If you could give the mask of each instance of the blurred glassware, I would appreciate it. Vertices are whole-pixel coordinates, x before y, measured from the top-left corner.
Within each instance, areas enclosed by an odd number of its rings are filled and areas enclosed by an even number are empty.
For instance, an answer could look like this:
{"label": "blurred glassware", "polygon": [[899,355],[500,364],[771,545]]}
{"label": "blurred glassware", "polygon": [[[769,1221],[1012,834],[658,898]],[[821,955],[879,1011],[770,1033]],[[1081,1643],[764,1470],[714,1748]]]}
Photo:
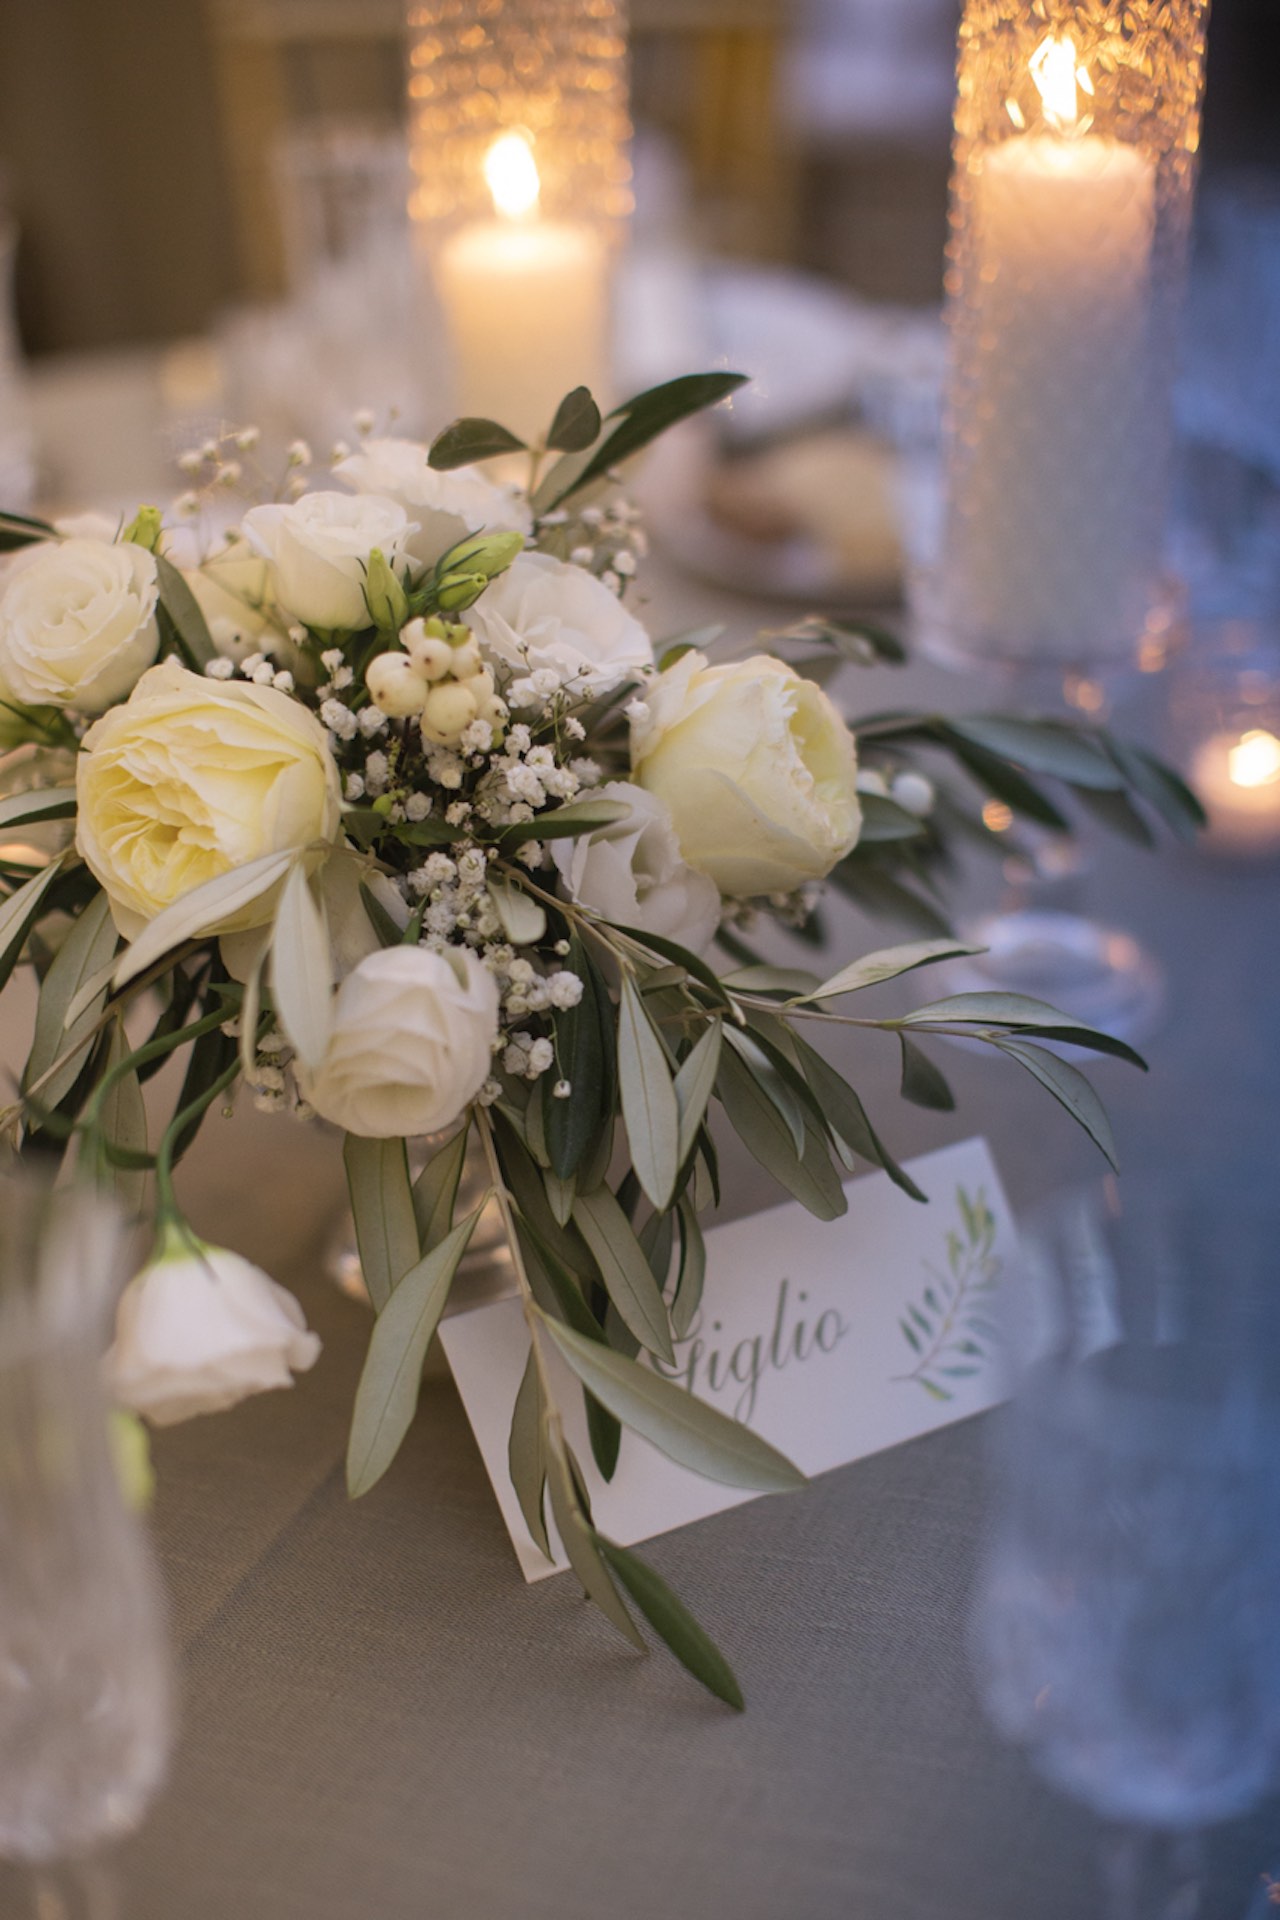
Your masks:
{"label": "blurred glassware", "polygon": [[1230,619],[1280,620],[1280,184],[1271,176],[1246,173],[1212,183],[1201,197],[1184,334],[1182,372],[1176,393],[1180,459],[1171,537],[1173,563],[1188,583],[1192,620],[1211,624]]}
{"label": "blurred glassware", "polygon": [[1201,622],[1196,628],[1193,654],[1180,666],[1170,693],[1166,751],[1174,763],[1183,769],[1209,815],[1209,827],[1201,843],[1207,851],[1246,858],[1274,857],[1280,853],[1280,622],[1236,618]]}
{"label": "blurred glassware", "polygon": [[1010,1330],[1015,1396],[992,1424],[994,1518],[974,1598],[970,1639],[979,1685],[991,1720],[1051,1783],[1113,1823],[1103,1863],[1112,1920],[1192,1920],[1200,1911],[1197,1830],[1252,1808],[1280,1772],[1280,1396],[1275,1360],[1280,1322],[1280,1205],[1261,1187],[1215,1185],[1195,1176],[1113,1181],[1069,1195],[1026,1230],[1018,1324]]}
{"label": "blurred glassware", "polygon": [[[170,1654],[159,1581],[141,1521],[124,1501],[101,1379],[107,1320],[121,1276],[123,1237],[117,1212],[101,1196],[84,1189],[52,1189],[28,1172],[0,1170],[0,1662],[0,1855],[42,1872],[62,1860],[77,1860],[136,1828],[163,1779],[171,1740]],[[40,1911],[60,1911],[50,1890]]]}
{"label": "blurred glassware", "polygon": [[441,342],[424,313],[410,238],[408,152],[403,130],[361,120],[323,118],[294,125],[278,141],[273,168],[290,284],[289,299],[275,306],[232,308],[217,329],[229,409],[236,419],[256,424],[273,450],[298,437],[314,441],[318,455],[352,434],[353,415],[368,408],[382,432],[411,432],[427,423],[442,388],[436,368]]}
{"label": "blurred glassware", "polygon": [[1177,392],[1177,423],[1187,440],[1233,450],[1240,458],[1280,479],[1280,183],[1274,174],[1244,172],[1209,181],[1201,194],[1184,335],[1184,373]]}
{"label": "blurred glassware", "polygon": [[33,435],[24,384],[22,352],[18,336],[14,299],[14,276],[18,239],[17,225],[0,210],[0,505],[21,513],[33,504],[36,483]]}

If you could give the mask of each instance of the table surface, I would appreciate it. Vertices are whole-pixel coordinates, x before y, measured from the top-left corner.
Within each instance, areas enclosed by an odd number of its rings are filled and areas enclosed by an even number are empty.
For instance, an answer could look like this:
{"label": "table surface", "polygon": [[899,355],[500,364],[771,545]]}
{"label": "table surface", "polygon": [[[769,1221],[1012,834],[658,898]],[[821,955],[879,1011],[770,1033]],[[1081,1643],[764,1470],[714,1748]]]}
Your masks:
{"label": "table surface", "polygon": [[[209,1124],[183,1175],[196,1226],[255,1257],[300,1294],[325,1353],[295,1389],[156,1436],[156,1531],[184,1667],[182,1732],[169,1788],[119,1861],[125,1920],[424,1920],[719,1920],[1024,1920],[1085,1920],[1099,1911],[1093,1818],[1049,1793],[984,1723],[965,1656],[968,1592],[983,1525],[983,1420],[967,1422],[821,1478],[799,1495],[762,1500],[654,1541],[645,1551],[727,1650],[749,1698],[745,1717],[711,1702],[663,1652],[641,1660],[580,1599],[570,1577],[524,1586],[452,1384],[429,1379],[408,1442],[387,1478],[360,1503],[347,1502],[342,1467],[350,1406],[367,1336],[367,1314],[323,1280],[321,1251],[343,1201],[338,1142],[323,1132],[248,1111]],[[1175,848],[1156,858],[1114,845],[1102,850],[1087,883],[1088,904],[1147,941],[1169,972],[1168,1018],[1150,1045],[1151,1076],[1104,1061],[1094,1071],[1128,1165],[1178,1166],[1210,1153],[1227,1168],[1271,1153],[1280,1112],[1280,1033],[1274,986],[1280,907],[1274,869],[1227,865]],[[1091,1169],[1090,1148],[1050,1100],[1004,1063],[954,1048],[946,1064],[961,1106],[945,1117],[900,1105],[890,1042],[869,1036],[846,1063],[900,1156],[985,1132],[1016,1209]],[[1214,1838],[1210,1920],[1241,1913],[1280,1844],[1273,1807]],[[650,623],[659,635],[726,618],[743,638],[778,614],[664,573],[659,563]],[[993,689],[916,665],[851,682],[860,703],[979,709]],[[729,1210],[760,1205],[757,1176],[731,1159]],[[845,916],[836,929],[841,952],[895,937]],[[50,374],[45,418],[54,424],[73,410]],[[0,1916],[21,1911],[17,1883],[0,1871]],[[0,1053],[14,1047],[9,995]]]}

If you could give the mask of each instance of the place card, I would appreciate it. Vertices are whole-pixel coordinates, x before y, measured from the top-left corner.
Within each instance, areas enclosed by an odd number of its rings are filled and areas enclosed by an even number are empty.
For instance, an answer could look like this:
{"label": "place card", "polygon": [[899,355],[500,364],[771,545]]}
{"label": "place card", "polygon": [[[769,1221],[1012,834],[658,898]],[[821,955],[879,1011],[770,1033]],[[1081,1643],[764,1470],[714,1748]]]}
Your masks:
{"label": "place card", "polygon": [[[1002,1398],[997,1348],[999,1297],[1012,1269],[1016,1230],[987,1143],[976,1138],[918,1158],[908,1168],[931,1204],[913,1202],[881,1172],[849,1183],[847,1214],[837,1222],[819,1222],[795,1202],[713,1228],[706,1234],[707,1270],[703,1299],[689,1336],[676,1345],[676,1368],[650,1363],[716,1408],[747,1423],[811,1477],[974,1414]],[[525,1577],[532,1582],[556,1571],[528,1535],[507,1471],[510,1417],[527,1358],[529,1337],[519,1299],[510,1295],[446,1317],[439,1333]],[[626,1429],[614,1481],[605,1483],[592,1462],[580,1386],[556,1354],[549,1354],[569,1440],[586,1478],[597,1525],[625,1546],[761,1496],[701,1478]]]}

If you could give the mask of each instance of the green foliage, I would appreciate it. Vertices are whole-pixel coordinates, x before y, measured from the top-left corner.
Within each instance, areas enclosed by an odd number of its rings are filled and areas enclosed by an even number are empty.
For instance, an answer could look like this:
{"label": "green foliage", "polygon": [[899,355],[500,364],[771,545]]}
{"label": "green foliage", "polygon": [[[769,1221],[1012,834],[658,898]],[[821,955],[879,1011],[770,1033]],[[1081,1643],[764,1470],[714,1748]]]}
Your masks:
{"label": "green foliage", "polygon": [[430,466],[437,471],[448,471],[462,466],[507,454],[526,451],[526,443],[498,423],[478,417],[467,416],[457,420],[441,432],[431,444],[428,457]]}

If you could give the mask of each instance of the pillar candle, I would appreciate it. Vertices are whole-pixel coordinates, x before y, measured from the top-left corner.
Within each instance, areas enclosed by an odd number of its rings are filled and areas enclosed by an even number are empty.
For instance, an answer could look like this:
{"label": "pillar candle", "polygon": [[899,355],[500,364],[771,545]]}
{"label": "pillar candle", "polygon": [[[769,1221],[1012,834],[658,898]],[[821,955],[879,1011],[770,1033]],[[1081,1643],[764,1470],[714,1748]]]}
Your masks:
{"label": "pillar candle", "polygon": [[[1095,133],[1075,133],[1073,107],[1039,131],[1016,134],[979,155],[973,185],[974,300],[965,441],[958,447],[949,525],[949,588],[959,628],[987,651],[1075,664],[1137,645],[1158,563],[1159,521],[1142,464],[1153,443],[1154,386],[1148,376],[1149,273],[1155,225],[1155,170],[1138,149]],[[1074,101],[1073,50],[1067,71]]]}

